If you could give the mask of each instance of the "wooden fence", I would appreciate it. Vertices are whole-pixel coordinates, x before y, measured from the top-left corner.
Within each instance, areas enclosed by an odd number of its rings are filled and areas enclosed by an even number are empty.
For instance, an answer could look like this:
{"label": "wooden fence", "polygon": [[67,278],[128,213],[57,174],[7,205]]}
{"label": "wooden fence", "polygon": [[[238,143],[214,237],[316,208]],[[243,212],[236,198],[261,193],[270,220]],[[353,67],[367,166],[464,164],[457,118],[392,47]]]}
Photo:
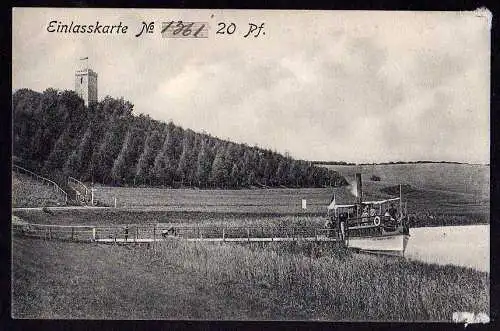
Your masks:
{"label": "wooden fence", "polygon": [[93,238],[94,228],[93,226],[88,226],[76,225],[72,226],[58,225],[32,224],[28,223],[12,223],[12,234],[45,239],[54,239],[72,241],[76,241],[91,242]]}
{"label": "wooden fence", "polygon": [[288,227],[244,226],[179,226],[173,227],[167,224],[134,225],[134,224],[115,226],[67,225],[48,225],[24,223],[13,223],[13,234],[39,238],[91,242],[119,242],[134,243],[159,241],[169,237],[180,238],[190,241],[219,241],[223,242],[266,241],[281,241],[306,240],[333,241],[337,239],[336,234],[333,230],[329,229],[298,226]]}

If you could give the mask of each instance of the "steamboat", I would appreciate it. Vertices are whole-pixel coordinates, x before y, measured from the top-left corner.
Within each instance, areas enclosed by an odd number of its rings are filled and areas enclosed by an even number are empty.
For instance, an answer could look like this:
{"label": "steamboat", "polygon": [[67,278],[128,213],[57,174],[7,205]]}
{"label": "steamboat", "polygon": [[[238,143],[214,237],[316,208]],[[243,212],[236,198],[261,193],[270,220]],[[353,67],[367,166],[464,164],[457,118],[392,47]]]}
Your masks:
{"label": "steamboat", "polygon": [[361,174],[356,172],[356,202],[352,204],[337,204],[334,196],[327,208],[328,212],[329,226],[335,230],[333,232],[339,240],[343,241],[346,247],[364,252],[403,256],[410,236],[409,231],[409,221],[406,202],[403,205],[401,185],[399,187],[399,197],[375,201],[363,201]]}

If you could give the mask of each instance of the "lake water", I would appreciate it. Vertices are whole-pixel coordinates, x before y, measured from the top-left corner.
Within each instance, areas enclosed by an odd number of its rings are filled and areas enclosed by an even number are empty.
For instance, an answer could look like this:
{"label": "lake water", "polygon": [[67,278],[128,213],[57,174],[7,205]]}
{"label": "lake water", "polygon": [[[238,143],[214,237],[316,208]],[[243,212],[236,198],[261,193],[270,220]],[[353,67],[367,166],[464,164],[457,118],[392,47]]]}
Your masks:
{"label": "lake water", "polygon": [[443,265],[450,264],[469,267],[482,271],[490,272],[490,229],[489,225],[474,225],[472,226],[461,226],[427,227],[410,229],[410,237],[405,254],[407,258],[426,262],[435,263]]}

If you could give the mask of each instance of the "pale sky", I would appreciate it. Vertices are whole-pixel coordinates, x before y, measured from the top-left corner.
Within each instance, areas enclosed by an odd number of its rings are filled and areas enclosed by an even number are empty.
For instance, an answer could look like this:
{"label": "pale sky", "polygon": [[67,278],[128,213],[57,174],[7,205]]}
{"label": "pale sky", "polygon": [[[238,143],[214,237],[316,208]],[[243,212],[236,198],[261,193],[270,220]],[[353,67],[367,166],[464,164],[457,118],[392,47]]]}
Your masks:
{"label": "pale sky", "polygon": [[[116,98],[123,97],[134,104],[134,112],[148,114],[154,119],[168,121],[199,132],[204,131],[218,137],[271,149],[302,159],[357,162],[440,160],[489,164],[490,26],[490,12],[390,12],[198,10],[65,9],[15,8],[13,12],[12,89],[29,88],[41,92],[49,87],[65,90],[74,90],[74,72],[79,68],[79,58],[89,56],[89,67],[98,73],[99,100],[108,95]],[[181,39],[161,38],[161,22],[173,20],[210,22],[209,39]],[[122,35],[49,33],[46,28],[51,20],[75,24],[128,25],[128,32]],[[265,36],[243,38],[249,23],[263,23]],[[238,28],[233,35],[215,35],[219,22],[234,22]],[[135,38],[143,21],[156,23],[154,33]]]}

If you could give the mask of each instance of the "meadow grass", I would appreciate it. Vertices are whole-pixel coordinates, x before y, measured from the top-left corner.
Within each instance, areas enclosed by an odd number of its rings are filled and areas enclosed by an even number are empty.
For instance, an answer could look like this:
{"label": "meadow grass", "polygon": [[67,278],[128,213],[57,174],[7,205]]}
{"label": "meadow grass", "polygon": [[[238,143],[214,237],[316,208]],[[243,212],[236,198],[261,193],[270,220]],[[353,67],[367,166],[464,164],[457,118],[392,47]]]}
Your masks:
{"label": "meadow grass", "polygon": [[21,238],[13,238],[13,316],[21,318],[110,318],[141,319],[145,318],[166,319],[262,319],[411,321],[450,321],[454,311],[489,312],[489,274],[462,267],[432,265],[395,258],[358,254],[329,246],[318,246],[310,243],[257,245],[249,246],[224,244],[190,243],[175,239],[162,242],[150,249],[60,242]]}
{"label": "meadow grass", "polygon": [[160,223],[184,225],[192,225],[223,226],[221,225],[250,226],[272,225],[281,226],[310,226],[323,225],[325,221],[324,216],[303,214],[285,215],[269,213],[270,214],[250,213],[224,213],[202,212],[176,211],[146,210],[104,208],[100,209],[51,209],[49,214],[42,210],[13,210],[13,214],[27,222],[41,224],[70,225],[94,225],[151,224]]}
{"label": "meadow grass", "polygon": [[[212,212],[160,210],[156,209],[140,209],[105,208],[101,209],[77,209],[59,210],[53,209],[48,212],[41,210],[13,210],[13,214],[29,223],[67,225],[103,225],[110,226],[126,224],[136,224],[149,225],[159,223],[175,225],[208,226],[247,226],[286,227],[299,226],[322,227],[326,220],[326,213],[321,214],[305,213],[286,214],[267,212]],[[411,211],[410,216],[410,227],[485,224],[489,224],[489,215],[469,213],[468,215],[440,214],[417,211]]]}
{"label": "meadow grass", "polygon": [[12,182],[12,207],[28,207],[51,206],[57,206],[64,205],[65,202],[61,195],[54,191],[53,187],[45,185],[25,175],[13,173]]}
{"label": "meadow grass", "polygon": [[[160,248],[159,262],[177,265],[185,269],[197,272],[207,280],[207,286],[221,286],[225,289],[227,284],[243,284],[251,298],[262,295],[258,289],[264,289],[267,294],[264,301],[271,300],[270,310],[300,319],[357,320],[450,320],[453,311],[488,311],[488,275],[467,269],[448,266],[440,267],[396,258],[360,255],[337,247],[319,248],[313,244],[274,244],[264,249],[251,249],[242,246],[197,244],[191,245],[174,240]],[[224,290],[226,295],[231,295],[232,290]]]}
{"label": "meadow grass", "polygon": [[[20,318],[112,318],[135,319],[266,319],[422,321],[450,321],[454,311],[489,312],[489,274],[462,267],[440,266],[395,258],[357,254],[335,247],[308,243],[231,245],[225,244],[190,243],[179,240],[167,240],[150,249],[18,238],[13,236],[13,316]],[[14,210],[13,214],[30,223],[72,225],[106,225],[167,223],[180,225],[289,227],[294,226],[323,227],[326,205],[331,197],[332,189],[236,190],[177,190],[117,188],[100,188],[95,195],[111,206],[115,196],[119,196],[117,209],[59,210]],[[425,168],[385,168],[381,182],[363,181],[365,197],[386,198],[381,189],[401,179],[400,171],[416,189],[406,196],[416,226],[451,225],[489,223],[489,196],[485,186],[488,179],[471,167],[465,172],[443,172],[442,167],[437,165]],[[26,185],[13,186],[13,203],[21,196],[28,196],[29,205],[38,204],[28,192],[20,192]],[[305,212],[299,207],[302,197],[308,200],[308,208]]]}
{"label": "meadow grass", "polygon": [[[45,217],[45,222],[57,224],[64,220],[69,223],[82,219],[83,223],[93,218],[99,224],[121,224],[132,223],[131,219],[137,219],[137,223],[209,223],[215,219],[225,221],[264,218],[275,218],[288,216],[309,217],[324,217],[333,192],[335,192],[338,203],[351,203],[355,200],[348,187],[333,188],[271,189],[214,190],[109,187],[95,186],[95,198],[99,203],[113,207],[116,197],[118,210],[101,212],[93,211],[71,211],[67,213],[58,213],[49,219]],[[402,199],[407,203],[413,227],[454,225],[489,224],[489,167],[477,165],[431,164],[398,165],[360,166],[338,166],[338,171],[350,178],[360,170],[364,178],[363,185],[364,200],[378,200],[394,196],[385,192],[387,188],[399,183],[409,185],[409,190]],[[40,206],[44,203],[56,205],[57,201],[52,201],[45,196],[40,200],[36,190],[30,190],[31,186],[16,179],[17,174],[13,179],[13,206]],[[372,172],[380,173],[382,180],[377,182],[368,180]],[[301,199],[307,199],[307,209],[303,210],[301,206]],[[30,218],[44,219],[35,215],[26,215]]]}

